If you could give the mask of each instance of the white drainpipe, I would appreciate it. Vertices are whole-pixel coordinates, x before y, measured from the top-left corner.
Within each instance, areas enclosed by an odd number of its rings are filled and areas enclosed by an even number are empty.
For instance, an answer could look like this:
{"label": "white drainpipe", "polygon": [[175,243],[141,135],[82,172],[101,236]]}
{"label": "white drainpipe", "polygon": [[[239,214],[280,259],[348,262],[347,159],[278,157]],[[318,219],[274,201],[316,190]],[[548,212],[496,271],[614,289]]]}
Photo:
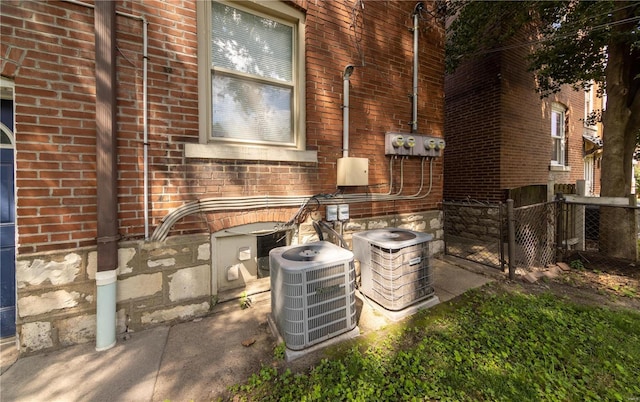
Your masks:
{"label": "white drainpipe", "polygon": [[116,332],[115,328],[116,316],[116,298],[117,270],[96,272],[97,301],[96,314],[96,351],[103,351],[112,348],[116,343]]}
{"label": "white drainpipe", "polygon": [[346,65],[343,75],[343,157],[348,157],[349,153],[349,81],[354,69],[354,65]]}
{"label": "white drainpipe", "polygon": [[414,25],[413,28],[413,63],[414,67],[413,72],[413,80],[412,103],[413,108],[412,113],[411,131],[413,133],[417,132],[418,126],[417,122],[418,106],[418,66],[419,62],[418,55],[418,48],[419,28],[418,24],[419,12],[425,6],[420,2],[414,7],[413,20]]}

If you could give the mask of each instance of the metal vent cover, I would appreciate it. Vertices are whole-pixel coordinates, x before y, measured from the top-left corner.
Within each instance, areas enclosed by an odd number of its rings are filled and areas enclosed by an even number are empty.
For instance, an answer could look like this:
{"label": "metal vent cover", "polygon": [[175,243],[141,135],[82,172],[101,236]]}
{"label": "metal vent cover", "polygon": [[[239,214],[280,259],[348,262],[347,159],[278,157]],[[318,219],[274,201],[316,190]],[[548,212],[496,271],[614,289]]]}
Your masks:
{"label": "metal vent cover", "polygon": [[353,247],[355,258],[360,261],[361,277],[361,292],[386,309],[395,311],[403,309],[434,295],[432,275],[432,268],[430,262],[430,246],[433,236],[429,234],[396,228],[387,228],[361,232],[353,234]]}
{"label": "metal vent cover", "polygon": [[355,272],[353,264],[353,253],[326,241],[320,241],[309,244],[276,248],[270,251],[271,281],[271,306],[275,324],[287,347],[292,350],[301,350],[353,329],[356,325]]}

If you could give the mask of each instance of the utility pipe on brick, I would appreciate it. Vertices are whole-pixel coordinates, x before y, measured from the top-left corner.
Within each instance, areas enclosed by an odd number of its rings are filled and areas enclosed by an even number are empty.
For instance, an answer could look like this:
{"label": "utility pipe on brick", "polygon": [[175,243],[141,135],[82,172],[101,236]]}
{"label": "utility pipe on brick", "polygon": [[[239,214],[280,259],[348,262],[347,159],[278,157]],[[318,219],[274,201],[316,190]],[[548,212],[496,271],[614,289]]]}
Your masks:
{"label": "utility pipe on brick", "polygon": [[413,80],[412,103],[412,111],[411,132],[416,134],[418,127],[417,121],[418,97],[418,67],[419,63],[418,52],[418,45],[419,29],[418,20],[420,11],[423,9],[424,5],[422,2],[418,2],[415,6],[413,14],[413,53]]}
{"label": "utility pipe on brick", "polygon": [[119,239],[117,209],[117,136],[116,123],[117,119],[116,102],[116,55],[115,32],[116,22],[115,3],[110,1],[96,1],[94,17],[95,21],[96,97],[96,145],[97,191],[97,250],[98,260],[96,278],[97,293],[96,302],[96,351],[108,350],[116,344],[116,318],[117,244]]}
{"label": "utility pipe on brick", "polygon": [[343,75],[343,140],[343,157],[347,158],[349,154],[349,91],[350,77],[354,70],[354,65],[346,65]]}
{"label": "utility pipe on brick", "polygon": [[[143,202],[144,222],[145,240],[149,240],[149,213],[148,156],[148,149],[149,145],[148,138],[148,52],[148,22],[145,17],[119,11],[116,11],[116,15],[140,21],[142,22],[143,36],[143,93],[142,97],[143,109]],[[64,0],[65,2],[93,9],[95,9],[95,5],[76,0]]]}

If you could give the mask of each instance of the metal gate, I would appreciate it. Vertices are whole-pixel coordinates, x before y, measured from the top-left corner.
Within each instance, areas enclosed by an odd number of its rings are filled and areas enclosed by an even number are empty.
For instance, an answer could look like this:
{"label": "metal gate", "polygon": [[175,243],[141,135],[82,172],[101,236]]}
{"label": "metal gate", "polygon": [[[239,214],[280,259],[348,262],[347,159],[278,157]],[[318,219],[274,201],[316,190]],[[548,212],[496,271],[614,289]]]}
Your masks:
{"label": "metal gate", "polygon": [[[512,256],[513,267],[528,270],[539,269],[556,262],[558,209],[557,202],[540,203],[508,210],[507,203],[487,204],[479,202],[443,202],[444,222],[445,253],[494,268],[504,270],[509,261],[508,255]],[[513,234],[509,237],[508,216],[513,216]]]}
{"label": "metal gate", "polygon": [[443,202],[445,251],[446,255],[451,255],[495,268],[503,270],[505,265],[505,248],[504,244],[506,228],[505,213],[505,204],[488,204],[475,201],[468,202]]}

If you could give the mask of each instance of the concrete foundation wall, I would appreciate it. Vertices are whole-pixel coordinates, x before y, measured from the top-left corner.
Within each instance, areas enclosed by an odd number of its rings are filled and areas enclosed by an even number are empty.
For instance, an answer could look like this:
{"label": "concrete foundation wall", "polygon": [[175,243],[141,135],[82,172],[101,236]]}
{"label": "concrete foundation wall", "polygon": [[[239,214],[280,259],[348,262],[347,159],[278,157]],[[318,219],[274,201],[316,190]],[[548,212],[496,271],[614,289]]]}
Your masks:
{"label": "concrete foundation wall", "polygon": [[[208,314],[217,301],[218,289],[211,289],[212,275],[217,275],[217,269],[212,262],[216,260],[211,249],[211,236],[207,234],[173,236],[160,244],[141,241],[124,241],[119,243],[117,277],[117,317],[116,332],[120,338],[127,330],[136,331],[156,325],[187,320]],[[96,286],[97,252],[93,246],[79,249],[20,255],[17,265],[18,303],[17,332],[21,354],[30,354],[96,340]],[[442,211],[431,210],[417,213],[391,215],[354,219],[336,225],[336,231],[341,232],[349,244],[353,233],[365,230],[389,227],[398,227],[432,234],[434,238],[431,248],[432,255],[442,254],[444,249]],[[292,243],[304,243],[318,239],[310,220],[296,229]]]}

